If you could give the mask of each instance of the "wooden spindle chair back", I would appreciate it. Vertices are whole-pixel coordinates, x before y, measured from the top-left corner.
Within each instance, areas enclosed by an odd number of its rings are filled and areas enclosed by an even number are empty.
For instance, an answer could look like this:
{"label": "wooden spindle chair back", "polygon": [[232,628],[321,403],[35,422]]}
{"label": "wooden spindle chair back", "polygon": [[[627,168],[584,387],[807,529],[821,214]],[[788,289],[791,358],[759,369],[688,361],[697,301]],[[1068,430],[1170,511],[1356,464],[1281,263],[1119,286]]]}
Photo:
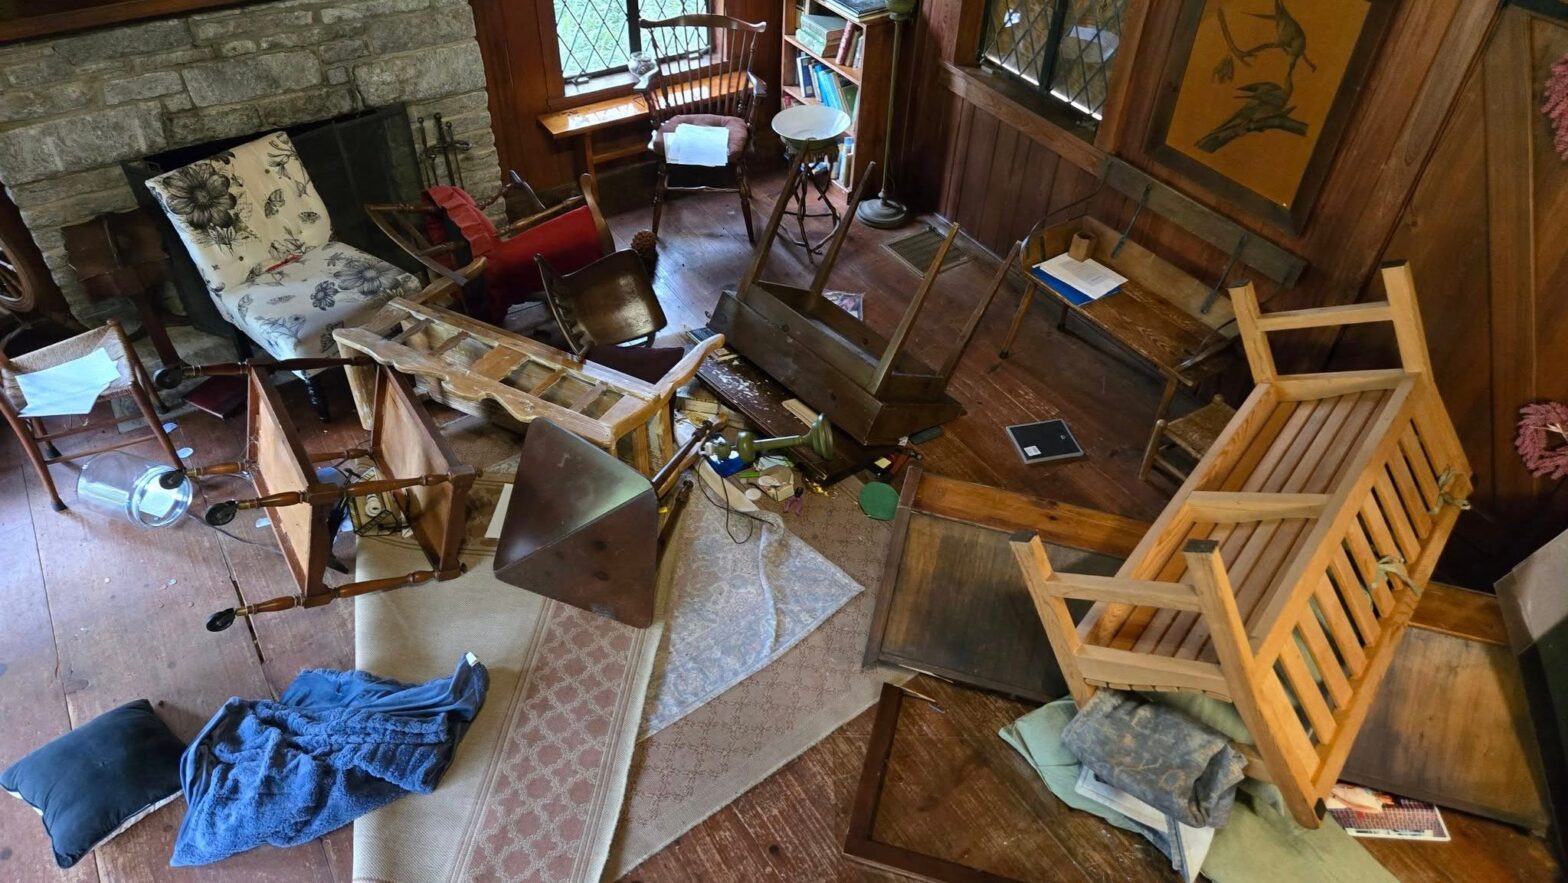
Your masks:
{"label": "wooden spindle chair back", "polygon": [[752,70],[758,38],[767,28],[766,22],[748,22],[728,16],[711,14],[686,14],[658,20],[639,19],[638,26],[646,32],[646,45],[659,68],[639,81],[656,140],[662,128],[678,116],[708,115],[738,119],[745,124],[748,145],[738,156],[732,155],[728,166],[734,170],[735,186],[670,186],[668,168],[661,151],[655,192],[652,232],[657,237],[667,192],[726,192],[739,194],[748,240],[755,241],[750,205],[747,159],[751,151],[750,138],[754,115],[766,88]]}
{"label": "wooden spindle chair back", "polygon": [[757,39],[766,29],[766,22],[750,23],[728,16],[708,14],[687,14],[660,20],[639,20],[639,26],[647,31],[647,44],[660,68],[648,92],[649,107],[656,128],[675,114],[712,114],[750,120],[752,92],[748,87]]}

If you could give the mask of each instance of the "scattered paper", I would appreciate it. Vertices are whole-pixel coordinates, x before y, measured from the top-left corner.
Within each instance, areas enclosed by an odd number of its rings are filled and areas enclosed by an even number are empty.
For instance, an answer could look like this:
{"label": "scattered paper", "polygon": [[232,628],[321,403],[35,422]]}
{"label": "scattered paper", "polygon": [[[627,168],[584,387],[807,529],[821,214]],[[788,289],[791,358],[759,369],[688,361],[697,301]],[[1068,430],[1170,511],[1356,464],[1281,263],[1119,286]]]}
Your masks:
{"label": "scattered paper", "polygon": [[1173,867],[1186,883],[1195,883],[1214,837],[1215,828],[1195,828],[1180,823],[1138,798],[1100,779],[1088,766],[1084,766],[1074,789],[1080,794],[1103,804],[1164,838],[1162,849],[1172,861]]}
{"label": "scattered paper", "polygon": [[683,123],[677,126],[674,132],[665,134],[663,138],[666,160],[669,164],[711,167],[722,167],[728,165],[728,129],[723,127],[701,126]]}
{"label": "scattered paper", "polygon": [[1093,301],[1115,291],[1129,280],[1094,259],[1082,262],[1075,260],[1066,252],[1037,265],[1041,269],[1077,290]]}
{"label": "scattered paper", "polygon": [[499,539],[501,535],[506,512],[507,512],[513,488],[511,483],[504,485],[498,499],[496,506],[484,535],[488,539]]}
{"label": "scattered paper", "polygon": [[119,377],[118,369],[103,349],[97,349],[84,356],[47,369],[15,375],[27,404],[19,413],[24,417],[35,417],[77,415],[89,413],[104,390]]}

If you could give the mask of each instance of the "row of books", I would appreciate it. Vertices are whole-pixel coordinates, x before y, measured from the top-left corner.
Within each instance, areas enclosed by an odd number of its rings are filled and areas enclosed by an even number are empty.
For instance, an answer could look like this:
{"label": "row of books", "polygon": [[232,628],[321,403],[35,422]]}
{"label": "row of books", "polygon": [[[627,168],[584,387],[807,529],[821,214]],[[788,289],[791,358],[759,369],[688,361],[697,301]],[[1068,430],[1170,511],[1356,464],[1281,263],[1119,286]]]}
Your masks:
{"label": "row of books", "polygon": [[843,111],[853,119],[858,105],[859,87],[820,62],[802,53],[796,58],[797,73],[800,89],[806,97],[814,99],[827,106]]}
{"label": "row of books", "polygon": [[861,67],[863,61],[865,30],[863,26],[829,14],[809,14],[801,13],[798,19],[795,37],[803,45],[822,58],[831,58],[840,65],[857,68]]}

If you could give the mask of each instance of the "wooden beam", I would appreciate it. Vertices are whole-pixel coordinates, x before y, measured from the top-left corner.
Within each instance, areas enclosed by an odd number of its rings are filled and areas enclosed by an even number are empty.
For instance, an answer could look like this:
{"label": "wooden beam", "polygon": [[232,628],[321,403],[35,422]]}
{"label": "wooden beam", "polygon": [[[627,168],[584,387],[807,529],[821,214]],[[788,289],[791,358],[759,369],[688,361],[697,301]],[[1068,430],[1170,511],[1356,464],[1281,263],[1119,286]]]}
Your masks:
{"label": "wooden beam", "polygon": [[1410,376],[1401,369],[1374,369],[1370,370],[1282,375],[1273,384],[1285,401],[1306,401],[1369,391],[1393,389]]}
{"label": "wooden beam", "polygon": [[1290,518],[1314,518],[1321,515],[1329,499],[1327,494],[1295,494],[1195,491],[1187,497],[1186,502],[1195,520],[1217,523],[1237,523]]}
{"label": "wooden beam", "polygon": [[1267,332],[1391,321],[1394,316],[1387,302],[1370,302],[1354,304],[1275,312],[1263,315],[1257,321],[1258,327]]}
{"label": "wooden beam", "polygon": [[1078,653],[1081,675],[1086,679],[1111,686],[1128,687],[1152,686],[1202,692],[1207,695],[1229,700],[1231,690],[1218,664],[1147,654],[1090,645],[1086,645]]}
{"label": "wooden beam", "polygon": [[1184,583],[1125,579],[1084,574],[1056,572],[1045,587],[1045,591],[1056,597],[1098,602],[1119,603],[1179,610],[1199,610],[1198,600],[1191,587]]}

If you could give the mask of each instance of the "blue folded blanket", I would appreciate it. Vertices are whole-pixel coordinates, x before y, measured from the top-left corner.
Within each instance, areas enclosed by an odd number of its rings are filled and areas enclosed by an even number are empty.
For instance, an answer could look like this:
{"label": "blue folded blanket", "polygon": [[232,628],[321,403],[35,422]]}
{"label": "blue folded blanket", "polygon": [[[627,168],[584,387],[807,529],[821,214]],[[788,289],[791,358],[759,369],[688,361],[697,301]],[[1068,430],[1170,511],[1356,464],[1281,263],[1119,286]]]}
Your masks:
{"label": "blue folded blanket", "polygon": [[191,743],[181,759],[181,782],[188,805],[174,848],[171,866],[199,865],[217,861],[266,843],[286,847],[308,842],[410,792],[430,793],[450,764],[456,747],[482,705],[489,680],[485,667],[468,654],[452,676],[413,686],[360,671],[307,670],[301,673],[278,701],[230,699]]}

